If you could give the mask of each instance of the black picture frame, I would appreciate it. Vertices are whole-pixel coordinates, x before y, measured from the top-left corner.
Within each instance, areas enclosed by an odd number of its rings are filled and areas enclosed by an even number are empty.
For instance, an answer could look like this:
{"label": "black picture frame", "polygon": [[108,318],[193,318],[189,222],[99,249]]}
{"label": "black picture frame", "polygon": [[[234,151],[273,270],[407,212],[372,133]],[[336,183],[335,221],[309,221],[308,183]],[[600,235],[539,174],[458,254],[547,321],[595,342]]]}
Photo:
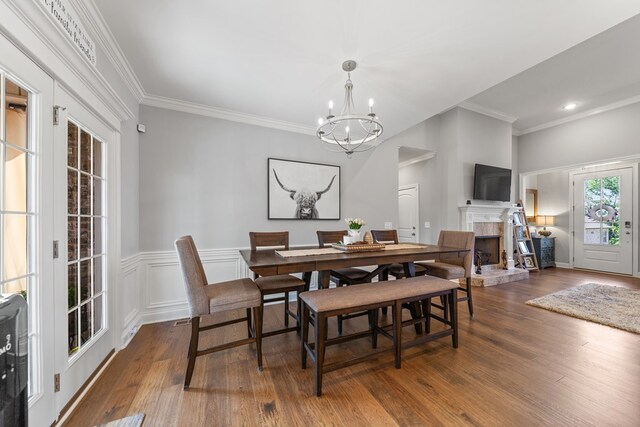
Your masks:
{"label": "black picture frame", "polygon": [[268,220],[341,220],[341,166],[275,158],[268,158]]}
{"label": "black picture frame", "polygon": [[525,268],[534,268],[535,266],[535,264],[532,256],[524,256],[523,259],[523,261]]}

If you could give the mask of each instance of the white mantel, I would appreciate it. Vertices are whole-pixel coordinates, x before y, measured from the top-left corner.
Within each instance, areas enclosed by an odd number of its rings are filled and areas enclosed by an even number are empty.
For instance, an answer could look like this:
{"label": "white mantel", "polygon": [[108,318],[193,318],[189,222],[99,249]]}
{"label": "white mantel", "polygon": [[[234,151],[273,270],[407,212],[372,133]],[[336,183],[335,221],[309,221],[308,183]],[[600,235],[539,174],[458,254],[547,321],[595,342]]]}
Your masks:
{"label": "white mantel", "polygon": [[522,209],[522,208],[511,206],[489,205],[463,205],[459,206],[460,218],[460,229],[463,231],[474,231],[474,223],[494,222],[503,224],[504,236],[503,242],[507,257],[507,265],[508,269],[514,269],[513,250],[513,221],[513,213]]}

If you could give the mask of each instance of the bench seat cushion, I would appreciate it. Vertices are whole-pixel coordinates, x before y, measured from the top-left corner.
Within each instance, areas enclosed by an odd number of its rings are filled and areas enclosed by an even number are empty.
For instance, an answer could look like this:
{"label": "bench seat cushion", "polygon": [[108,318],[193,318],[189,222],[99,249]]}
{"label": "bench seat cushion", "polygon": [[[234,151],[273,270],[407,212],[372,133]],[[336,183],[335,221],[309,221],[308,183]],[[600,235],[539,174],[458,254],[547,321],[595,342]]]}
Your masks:
{"label": "bench seat cushion", "polygon": [[313,312],[325,312],[344,309],[355,308],[368,305],[385,303],[419,296],[458,288],[456,283],[434,277],[422,276],[404,279],[352,286],[319,290],[301,293],[300,297]]}
{"label": "bench seat cushion", "polygon": [[204,287],[206,295],[209,299],[210,313],[214,313],[237,309],[257,307],[261,305],[261,295],[259,290],[253,281],[247,278],[243,279],[229,281],[208,285]]}
{"label": "bench seat cushion", "polygon": [[428,263],[421,264],[426,270],[427,275],[433,276],[444,279],[457,279],[465,277],[465,271],[464,267],[458,265],[445,263],[441,262],[434,262]]}

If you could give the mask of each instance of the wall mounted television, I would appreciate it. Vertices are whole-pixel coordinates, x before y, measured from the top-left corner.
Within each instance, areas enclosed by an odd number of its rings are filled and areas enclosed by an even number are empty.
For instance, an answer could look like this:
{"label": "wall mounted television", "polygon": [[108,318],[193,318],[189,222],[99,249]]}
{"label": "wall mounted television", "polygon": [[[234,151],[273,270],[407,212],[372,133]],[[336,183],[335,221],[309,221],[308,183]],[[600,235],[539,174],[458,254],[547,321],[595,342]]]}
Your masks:
{"label": "wall mounted television", "polygon": [[476,200],[501,201],[510,201],[511,185],[511,179],[512,171],[508,169],[485,165],[480,164],[476,164],[474,178],[474,193],[473,198]]}

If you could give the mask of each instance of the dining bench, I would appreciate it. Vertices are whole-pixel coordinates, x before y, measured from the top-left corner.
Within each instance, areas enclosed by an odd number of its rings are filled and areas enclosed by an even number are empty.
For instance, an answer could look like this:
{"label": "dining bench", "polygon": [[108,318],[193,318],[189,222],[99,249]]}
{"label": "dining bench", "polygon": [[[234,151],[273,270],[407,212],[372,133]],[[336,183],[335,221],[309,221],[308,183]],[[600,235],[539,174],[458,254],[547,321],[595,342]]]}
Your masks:
{"label": "dining bench", "polygon": [[[402,349],[448,336],[452,336],[452,347],[458,348],[457,299],[457,283],[443,279],[427,276],[421,276],[397,280],[357,285],[359,286],[332,288],[300,293],[302,303],[301,364],[302,369],[306,369],[308,355],[315,362],[315,395],[321,397],[323,373],[346,367],[378,355],[382,352],[393,350],[395,354],[395,368],[400,369]],[[377,349],[377,339],[379,334],[388,338],[394,343],[392,347],[347,360],[338,361],[325,365],[325,353],[326,347],[365,337],[370,337],[373,349]],[[327,331],[327,318],[366,310],[370,311],[369,329],[345,335],[329,338]],[[419,335],[412,341],[402,343],[402,327],[425,322],[425,335]],[[431,312],[431,298],[443,297],[450,308],[450,316],[444,318]],[[402,306],[420,301],[422,312],[418,317],[402,321]],[[379,308],[392,307],[392,323],[382,327],[378,325]],[[443,330],[432,333],[430,323],[433,318],[449,327]],[[309,343],[309,325],[312,321],[314,325],[314,341]]]}

